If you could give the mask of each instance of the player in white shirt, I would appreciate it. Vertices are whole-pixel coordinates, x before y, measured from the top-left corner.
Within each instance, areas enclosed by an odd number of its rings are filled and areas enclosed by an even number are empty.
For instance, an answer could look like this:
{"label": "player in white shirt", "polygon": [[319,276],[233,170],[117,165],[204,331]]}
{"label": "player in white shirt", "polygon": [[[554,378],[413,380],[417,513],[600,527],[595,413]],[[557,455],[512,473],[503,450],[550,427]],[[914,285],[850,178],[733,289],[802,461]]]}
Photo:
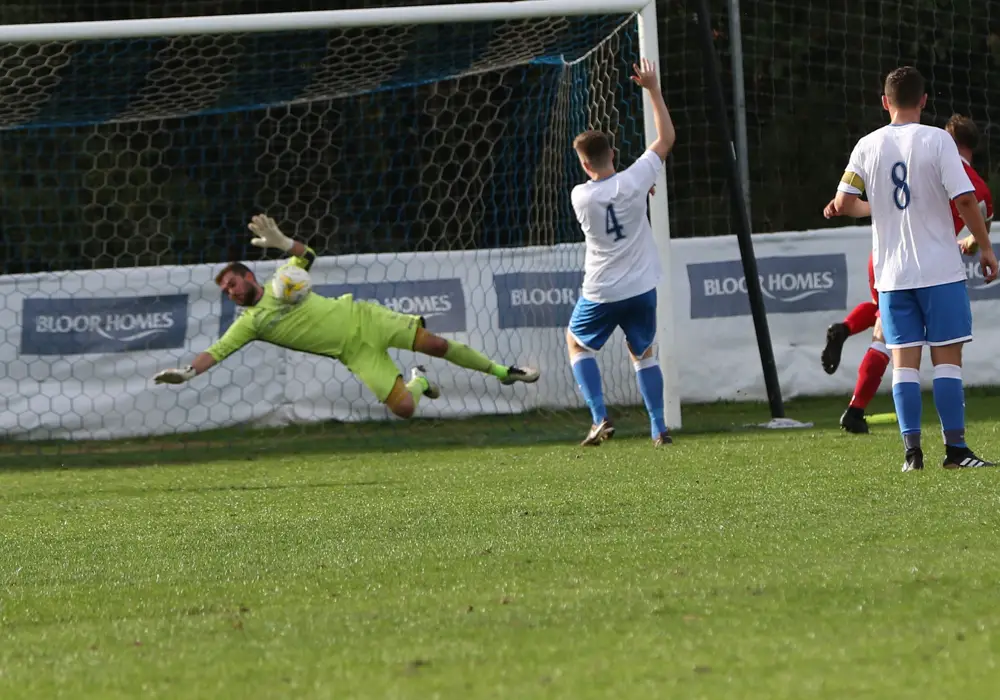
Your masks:
{"label": "player in white shirt", "polygon": [[596,355],[617,327],[623,330],[636,374],[638,386],[649,414],[654,445],[661,446],[672,442],[664,421],[663,380],[653,344],[656,328],[656,290],[661,274],[658,252],[647,215],[647,195],[653,195],[656,180],[675,139],[675,131],[665,103],[655,67],[646,59],[634,67],[633,81],[650,92],[657,138],[636,162],[622,172],[616,172],[610,138],[599,131],[586,131],[575,138],[573,146],[590,181],[574,187],[571,197],[574,210],[585,236],[586,254],[583,286],[567,331],[569,356],[575,378],[592,413],[592,426],[582,445],[598,445],[614,435],[614,426],[607,414]]}
{"label": "player in white shirt", "polygon": [[997,261],[990,246],[986,224],[954,140],[945,130],[920,124],[920,114],[927,101],[923,78],[915,68],[902,66],[887,76],[882,101],[892,123],[863,137],[855,147],[829,212],[833,215],[863,216],[866,208],[858,196],[866,192],[872,217],[874,274],[883,333],[893,361],[893,396],[905,450],[904,472],[923,469],[919,370],[923,345],[929,345],[934,366],[933,392],[945,443],[944,468],[993,466],[975,455],[965,442],[964,391],[961,378],[962,346],[972,339],[971,307],[949,202],[953,202],[978,245],[984,277],[989,282],[997,277]]}

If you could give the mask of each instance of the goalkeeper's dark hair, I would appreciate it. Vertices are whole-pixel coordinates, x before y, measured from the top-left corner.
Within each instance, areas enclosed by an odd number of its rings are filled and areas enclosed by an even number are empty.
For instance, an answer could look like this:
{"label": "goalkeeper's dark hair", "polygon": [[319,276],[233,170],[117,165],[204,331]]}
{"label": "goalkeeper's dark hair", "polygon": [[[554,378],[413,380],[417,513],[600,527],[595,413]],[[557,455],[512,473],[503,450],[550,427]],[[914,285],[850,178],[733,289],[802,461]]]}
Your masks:
{"label": "goalkeeper's dark hair", "polygon": [[585,160],[594,166],[601,167],[612,164],[613,151],[609,137],[605,133],[594,130],[589,130],[580,134],[574,139],[573,146],[575,150],[583,156]]}
{"label": "goalkeeper's dark hair", "polygon": [[958,146],[969,150],[974,151],[978,148],[980,140],[980,132],[974,121],[970,118],[959,114],[953,114],[945,126],[946,131],[952,136]]}
{"label": "goalkeeper's dark hair", "polygon": [[884,93],[892,105],[901,109],[910,109],[920,106],[920,102],[925,93],[925,82],[923,77],[915,67],[909,66],[904,66],[891,71],[886,78],[884,86]]}
{"label": "goalkeeper's dark hair", "polygon": [[252,275],[253,274],[249,267],[240,262],[231,262],[224,267],[215,277],[215,283],[220,286],[223,278],[228,273],[232,272],[243,278],[248,274]]}

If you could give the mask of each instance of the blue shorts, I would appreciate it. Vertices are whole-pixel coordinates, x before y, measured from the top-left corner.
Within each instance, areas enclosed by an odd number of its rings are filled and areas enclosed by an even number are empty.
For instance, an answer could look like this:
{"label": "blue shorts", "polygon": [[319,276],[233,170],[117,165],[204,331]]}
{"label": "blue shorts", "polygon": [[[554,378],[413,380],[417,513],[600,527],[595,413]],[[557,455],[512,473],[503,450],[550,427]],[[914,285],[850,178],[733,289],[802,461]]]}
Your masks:
{"label": "blue shorts", "polygon": [[569,331],[581,345],[592,351],[600,350],[617,327],[622,328],[631,351],[637,357],[645,353],[652,344],[656,333],[656,288],[645,293],[615,302],[601,303],[579,298],[576,304],[569,323]]}
{"label": "blue shorts", "polygon": [[879,292],[878,304],[887,348],[897,348],[927,345],[942,346],[972,340],[972,320],[970,302],[965,281],[951,283],[915,289]]}

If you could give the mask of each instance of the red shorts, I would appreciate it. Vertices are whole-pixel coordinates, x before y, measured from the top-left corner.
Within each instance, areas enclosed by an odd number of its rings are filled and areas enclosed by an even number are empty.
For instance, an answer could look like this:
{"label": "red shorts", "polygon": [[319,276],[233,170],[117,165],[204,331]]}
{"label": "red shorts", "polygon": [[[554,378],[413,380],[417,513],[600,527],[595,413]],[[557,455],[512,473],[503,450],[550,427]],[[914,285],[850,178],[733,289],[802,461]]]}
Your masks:
{"label": "red shorts", "polygon": [[873,263],[873,257],[870,253],[868,265],[868,275],[872,302],[877,306],[879,301],[878,297],[878,293],[875,287],[875,279]]}

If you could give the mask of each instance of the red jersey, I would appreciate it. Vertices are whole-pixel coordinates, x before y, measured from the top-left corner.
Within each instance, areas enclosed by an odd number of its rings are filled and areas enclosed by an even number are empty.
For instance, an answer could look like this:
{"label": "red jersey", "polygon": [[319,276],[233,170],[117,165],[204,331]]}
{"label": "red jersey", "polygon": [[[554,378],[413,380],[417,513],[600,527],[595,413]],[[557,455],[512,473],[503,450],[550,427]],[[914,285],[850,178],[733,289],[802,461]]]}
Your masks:
{"label": "red jersey", "polygon": [[[991,193],[987,184],[967,161],[963,158],[963,162],[965,170],[971,181],[974,188],[974,193],[979,204],[985,220],[990,222],[993,217],[993,205]],[[966,228],[965,222],[961,217],[953,201],[951,207],[956,236],[962,233]]]}

